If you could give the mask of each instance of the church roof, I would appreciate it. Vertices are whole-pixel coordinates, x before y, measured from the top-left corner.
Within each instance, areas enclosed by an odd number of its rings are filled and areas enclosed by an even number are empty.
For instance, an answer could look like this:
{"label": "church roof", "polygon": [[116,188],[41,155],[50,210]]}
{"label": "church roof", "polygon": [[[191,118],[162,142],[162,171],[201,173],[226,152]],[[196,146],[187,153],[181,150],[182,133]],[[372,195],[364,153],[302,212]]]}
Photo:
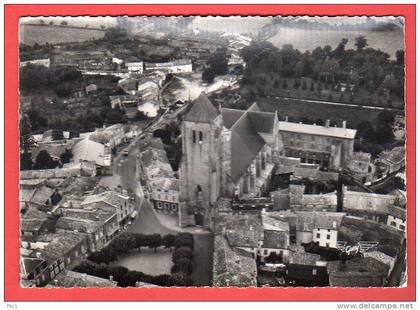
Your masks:
{"label": "church roof", "polygon": [[256,130],[246,112],[231,128],[232,135],[231,136],[231,152],[232,156],[231,161],[231,177],[233,182],[236,183],[264,146],[265,142],[260,136]]}
{"label": "church roof", "polygon": [[223,125],[228,129],[230,129],[236,122],[246,111],[242,110],[233,109],[227,108],[222,108]]}
{"label": "church roof", "polygon": [[[276,117],[275,113],[254,111],[250,111],[253,105],[249,110],[245,111],[226,109],[222,109],[223,117],[223,121],[225,125],[231,123],[236,118],[237,118],[236,122],[230,126],[231,134],[231,152],[232,156],[231,165],[231,177],[233,182],[236,183],[264,146],[266,144],[260,135],[260,133],[272,133],[276,121]],[[241,111],[242,115],[238,116]],[[227,120],[224,119],[226,114]]]}
{"label": "church roof", "polygon": [[219,113],[218,111],[209,100],[206,94],[203,91],[191,104],[189,109],[186,113],[184,117],[184,121],[208,123],[212,122],[218,115]]}
{"label": "church roof", "polygon": [[248,111],[250,112],[247,112],[249,118],[255,129],[258,133],[272,133],[276,119],[275,115],[274,113],[266,112],[254,112]]}

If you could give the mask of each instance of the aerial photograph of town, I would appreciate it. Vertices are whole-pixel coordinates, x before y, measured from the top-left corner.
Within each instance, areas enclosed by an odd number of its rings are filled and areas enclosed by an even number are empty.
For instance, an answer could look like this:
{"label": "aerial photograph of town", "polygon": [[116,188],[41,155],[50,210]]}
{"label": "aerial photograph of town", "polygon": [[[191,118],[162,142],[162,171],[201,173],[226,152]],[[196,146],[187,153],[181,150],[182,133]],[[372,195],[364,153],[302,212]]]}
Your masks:
{"label": "aerial photograph of town", "polygon": [[62,288],[91,287],[108,288],[203,287],[403,287],[407,284],[406,243],[406,169],[404,18],[397,16],[368,17],[250,16],[217,17],[213,16],[163,17],[129,16],[79,17],[44,16],[19,18],[19,137],[20,287]]}

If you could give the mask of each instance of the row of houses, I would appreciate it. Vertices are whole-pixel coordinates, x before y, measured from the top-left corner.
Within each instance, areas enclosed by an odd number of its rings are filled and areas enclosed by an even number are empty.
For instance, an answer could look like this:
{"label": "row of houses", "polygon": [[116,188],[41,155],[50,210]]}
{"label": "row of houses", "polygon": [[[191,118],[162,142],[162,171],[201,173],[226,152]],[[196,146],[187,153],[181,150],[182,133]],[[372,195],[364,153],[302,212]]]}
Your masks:
{"label": "row of houses", "polygon": [[[219,220],[216,226],[216,234],[213,271],[213,286],[228,286],[228,284],[237,283],[234,270],[239,270],[240,274],[245,273],[248,285],[255,286],[262,283],[255,273],[251,276],[248,270],[258,270],[257,274],[263,273],[268,270],[276,272],[283,278],[283,285],[316,286],[341,286],[360,287],[385,286],[400,254],[400,247],[405,237],[402,233],[385,225],[366,219],[349,216],[344,213],[330,212],[298,211],[285,211],[264,212],[260,214],[224,215]],[[240,256],[233,265],[221,252],[227,256],[226,252],[233,252]],[[349,248],[355,251],[354,255],[344,255]],[[253,268],[248,269],[252,257],[254,261]],[[335,253],[335,258],[331,259],[331,253]]]}
{"label": "row of houses", "polygon": [[141,171],[141,182],[146,193],[146,194],[153,203],[155,210],[175,215],[178,215],[179,205],[179,179],[176,178],[173,170],[170,164],[163,144],[160,138],[147,137],[139,144],[140,152],[138,158],[138,163],[139,171]]}
{"label": "row of houses", "polygon": [[21,261],[21,273],[22,285],[29,286],[44,286],[53,281],[51,285],[59,286],[69,275],[63,276],[54,281],[64,270],[70,270],[80,263],[90,253],[102,249],[112,238],[126,227],[137,214],[134,202],[134,196],[121,188],[110,189],[97,186],[98,178],[94,176],[96,171],[94,162],[71,163],[61,169],[51,169],[28,171],[22,172],[22,177],[20,181],[20,210],[21,216],[20,229]]}

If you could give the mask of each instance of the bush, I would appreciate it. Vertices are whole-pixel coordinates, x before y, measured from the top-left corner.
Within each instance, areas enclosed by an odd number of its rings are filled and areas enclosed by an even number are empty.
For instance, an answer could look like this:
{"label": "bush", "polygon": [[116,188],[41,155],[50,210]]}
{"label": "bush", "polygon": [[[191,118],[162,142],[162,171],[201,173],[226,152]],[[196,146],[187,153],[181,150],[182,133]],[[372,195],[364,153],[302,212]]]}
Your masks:
{"label": "bush", "polygon": [[193,239],[193,235],[189,233],[180,233],[176,236],[175,241],[175,247],[179,248],[180,247],[188,247],[192,249],[193,249],[193,245],[194,241]]}
{"label": "bush", "polygon": [[187,247],[179,247],[181,248],[176,248],[173,253],[172,260],[175,263],[180,259],[186,258],[190,260],[192,259],[192,255],[193,253],[191,248]]}

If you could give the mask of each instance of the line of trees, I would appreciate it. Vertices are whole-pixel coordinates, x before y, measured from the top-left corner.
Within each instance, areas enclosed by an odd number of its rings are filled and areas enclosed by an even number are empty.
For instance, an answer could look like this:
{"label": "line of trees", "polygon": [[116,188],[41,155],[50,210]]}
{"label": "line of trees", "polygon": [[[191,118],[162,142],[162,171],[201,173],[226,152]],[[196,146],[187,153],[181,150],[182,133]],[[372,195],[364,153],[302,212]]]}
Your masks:
{"label": "line of trees", "polygon": [[362,90],[372,93],[385,88],[389,90],[392,97],[402,100],[404,96],[404,54],[402,50],[397,51],[395,60],[390,60],[390,55],[382,51],[370,48],[365,36],[355,37],[354,48],[347,48],[350,40],[343,38],[336,48],[330,46],[318,47],[311,51],[301,52],[288,43],[281,48],[277,48],[268,42],[254,42],[241,50],[241,55],[247,64],[243,80],[244,84],[256,84],[258,73],[275,73],[284,78],[295,78],[308,77],[314,80],[331,84],[342,83],[351,83],[355,85],[354,92],[357,93]]}
{"label": "line of trees", "polygon": [[109,263],[118,260],[118,257],[127,253],[131,250],[136,249],[141,252],[141,248],[147,247],[156,250],[160,247],[171,248],[175,247],[176,249],[181,248],[188,248],[193,249],[193,238],[191,234],[187,233],[181,233],[177,235],[168,234],[163,236],[156,234],[147,235],[135,233],[122,233],[101,250],[93,253],[87,258],[90,260],[97,263]]}

